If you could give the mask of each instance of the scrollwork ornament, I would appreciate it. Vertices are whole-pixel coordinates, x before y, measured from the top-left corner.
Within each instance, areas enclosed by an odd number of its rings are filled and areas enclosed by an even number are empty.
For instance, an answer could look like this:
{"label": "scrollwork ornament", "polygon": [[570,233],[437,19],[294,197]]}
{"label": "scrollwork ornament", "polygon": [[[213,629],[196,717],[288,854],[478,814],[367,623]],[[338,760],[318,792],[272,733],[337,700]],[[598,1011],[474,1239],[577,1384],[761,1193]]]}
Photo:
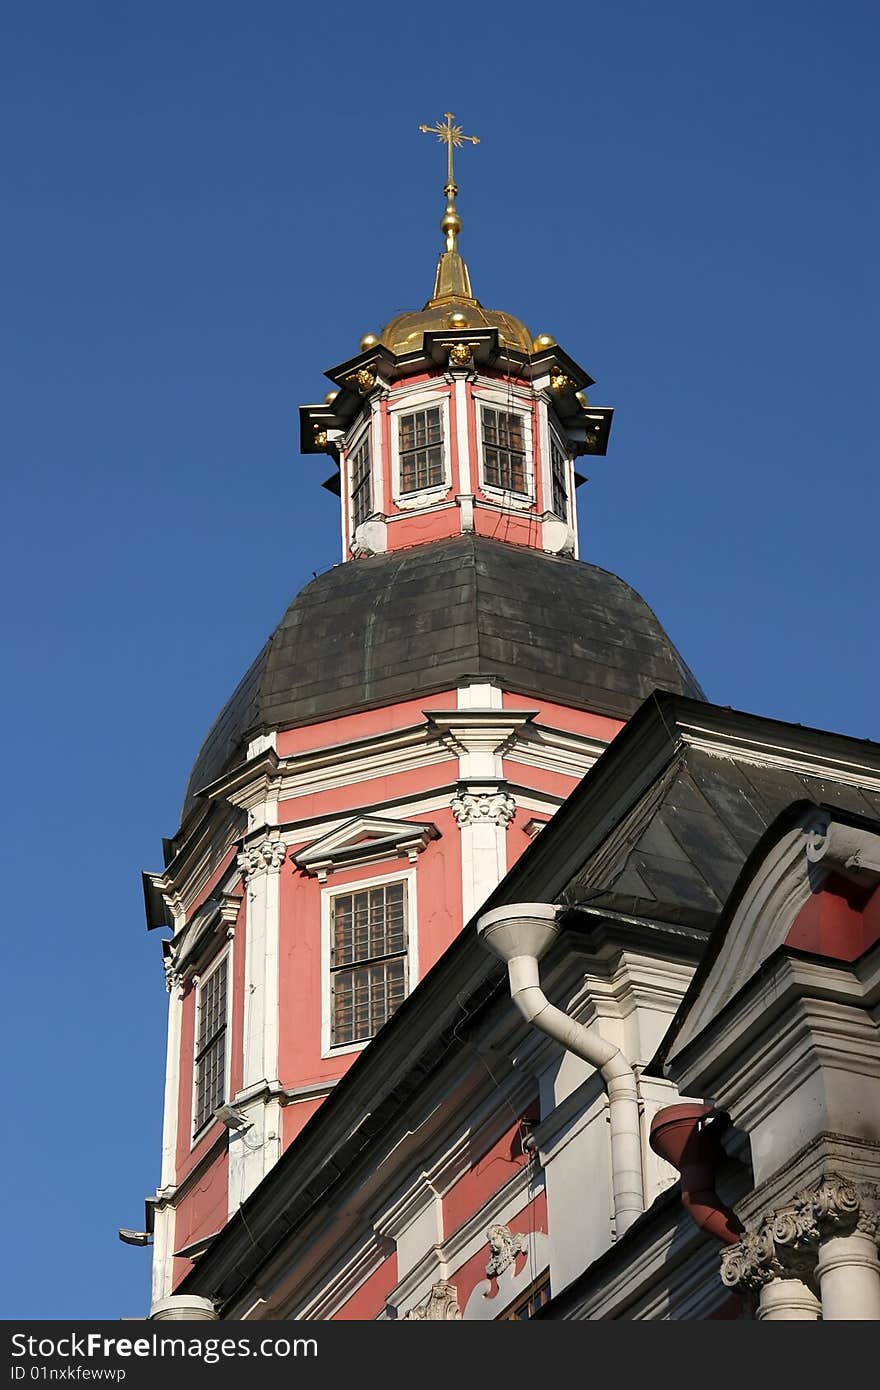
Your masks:
{"label": "scrollwork ornament", "polygon": [[456,1286],[446,1281],[439,1281],[433,1285],[425,1302],[409,1310],[404,1316],[403,1320],[461,1320],[461,1311],[458,1303]]}
{"label": "scrollwork ornament", "polygon": [[503,828],[510,824],[516,810],[516,803],[513,797],[507,793],[466,793],[455,796],[450,804],[457,823],[460,827],[482,823],[492,823]]}
{"label": "scrollwork ornament", "polygon": [[286,853],[286,847],[280,839],[267,839],[258,844],[246,846],[240,852],[237,858],[237,867],[247,881],[260,872],[267,871],[277,872],[283,864]]}

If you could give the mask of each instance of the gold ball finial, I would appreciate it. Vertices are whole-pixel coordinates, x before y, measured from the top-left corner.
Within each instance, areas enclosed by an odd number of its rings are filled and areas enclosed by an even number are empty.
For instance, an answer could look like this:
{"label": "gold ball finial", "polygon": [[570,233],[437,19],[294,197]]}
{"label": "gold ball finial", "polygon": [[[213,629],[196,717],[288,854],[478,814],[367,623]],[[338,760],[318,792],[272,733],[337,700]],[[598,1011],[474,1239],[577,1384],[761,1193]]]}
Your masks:
{"label": "gold ball finial", "polygon": [[454,205],[450,203],[447,207],[443,217],[441,221],[440,228],[448,240],[450,236],[455,237],[461,232],[462,224],[461,219]]}
{"label": "gold ball finial", "polygon": [[468,327],[468,320],[466,315],[460,310],[456,310],[448,315],[447,320],[448,327],[452,329],[462,329]]}
{"label": "gold ball finial", "polygon": [[365,352],[379,344],[379,338],[375,335],[371,333],[366,333],[360,341],[360,351]]}
{"label": "gold ball finial", "polygon": [[583,408],[589,408],[589,403],[588,398],[585,391],[579,391],[575,394],[577,400]]}
{"label": "gold ball finial", "polygon": [[542,333],[537,336],[534,340],[533,345],[534,350],[541,351],[551,347],[556,346],[556,341],[550,334]]}
{"label": "gold ball finial", "polygon": [[324,403],[328,406],[332,405],[339,393],[337,390],[332,390],[327,393],[324,398]]}

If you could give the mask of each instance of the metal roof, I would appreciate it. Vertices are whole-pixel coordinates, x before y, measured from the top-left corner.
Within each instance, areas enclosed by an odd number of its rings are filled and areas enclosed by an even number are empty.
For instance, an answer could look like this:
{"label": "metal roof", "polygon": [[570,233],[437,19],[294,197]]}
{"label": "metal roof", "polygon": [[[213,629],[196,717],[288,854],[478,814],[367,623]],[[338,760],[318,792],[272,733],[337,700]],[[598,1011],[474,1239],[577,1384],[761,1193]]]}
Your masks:
{"label": "metal roof", "polygon": [[243,753],[246,737],[261,730],[301,725],[453,687],[469,678],[495,680],[509,689],[625,720],[655,688],[703,699],[702,691],[646,602],[620,578],[594,565],[475,535],[466,535],[338,565],[309,583],[297,596],[212,727],[198,755],[186,793],[183,818],[192,810],[196,793],[228,769]]}

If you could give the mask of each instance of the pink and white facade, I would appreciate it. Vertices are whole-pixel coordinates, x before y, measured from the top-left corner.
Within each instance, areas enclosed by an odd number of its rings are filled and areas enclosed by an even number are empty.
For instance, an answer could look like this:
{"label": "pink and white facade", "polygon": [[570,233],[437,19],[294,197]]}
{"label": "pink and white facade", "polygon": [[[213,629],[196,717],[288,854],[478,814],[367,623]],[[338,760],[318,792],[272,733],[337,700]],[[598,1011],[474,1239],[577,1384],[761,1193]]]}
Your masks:
{"label": "pink and white facade", "polygon": [[340,498],[342,562],[299,593],[204,741],[162,872],[144,875],[148,925],[172,928],[162,944],[169,1001],[162,1170],[147,1210],[154,1243],[152,1317],[424,1320],[880,1317],[880,1146],[877,1135],[880,1040],[880,756],[872,745],[710,706],[650,609],[623,581],[577,558],[576,459],[605,452],[612,415],[582,394],[592,379],[549,338],[476,301],[454,240],[461,224],[452,205],[431,300],[362,340],[360,353],[328,373],[336,389],[300,414],[302,452],[330,454],[337,469],[325,485]]}
{"label": "pink and white facade", "polygon": [[[254,728],[222,776],[198,790],[202,813],[184,819],[164,873],[146,875],[149,901],[163,904],[174,936],[164,943],[169,1011],[162,1173],[154,1199],[154,1303],[170,1295],[205,1246],[251,1194],[311,1118],[399,999],[425,976],[620,729],[623,718],[543,697],[530,685],[473,677],[427,693],[296,725]],[[485,312],[471,296],[467,272],[455,251],[441,256],[437,287],[446,290],[418,315],[403,316],[403,332],[418,346],[403,353],[368,337],[359,356],[328,375],[339,385],[323,406],[303,408],[303,450],[329,452],[338,464],[343,563],[433,544],[468,534],[550,555],[576,556],[575,456],[605,450],[611,411],[591,408],[579,391],[592,380],[546,337],[533,343],[517,320]],[[402,918],[391,955],[395,973],[388,998],[358,1003],[371,1017],[340,1026],[333,915],[358,904],[384,909],[390,891]],[[466,1218],[468,1181],[467,1172],[456,1177],[447,1201]],[[399,347],[400,319],[382,336]],[[489,1124],[487,1144],[507,1144]],[[224,1120],[213,1115],[219,1100],[230,1108]]]}

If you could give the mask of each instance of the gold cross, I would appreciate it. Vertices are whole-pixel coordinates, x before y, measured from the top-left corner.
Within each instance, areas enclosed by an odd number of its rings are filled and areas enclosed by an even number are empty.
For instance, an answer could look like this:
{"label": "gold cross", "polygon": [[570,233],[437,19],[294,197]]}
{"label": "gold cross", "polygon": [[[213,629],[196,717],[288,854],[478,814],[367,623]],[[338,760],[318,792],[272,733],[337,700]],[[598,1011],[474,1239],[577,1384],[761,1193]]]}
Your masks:
{"label": "gold cross", "polygon": [[419,126],[420,132],[436,134],[439,141],[447,146],[447,182],[443,193],[448,197],[454,197],[458,191],[454,178],[453,161],[453,150],[468,142],[475,145],[479,143],[479,137],[464,134],[461,125],[454,125],[454,114],[447,111],[445,123],[438,122],[432,126],[423,124]]}

